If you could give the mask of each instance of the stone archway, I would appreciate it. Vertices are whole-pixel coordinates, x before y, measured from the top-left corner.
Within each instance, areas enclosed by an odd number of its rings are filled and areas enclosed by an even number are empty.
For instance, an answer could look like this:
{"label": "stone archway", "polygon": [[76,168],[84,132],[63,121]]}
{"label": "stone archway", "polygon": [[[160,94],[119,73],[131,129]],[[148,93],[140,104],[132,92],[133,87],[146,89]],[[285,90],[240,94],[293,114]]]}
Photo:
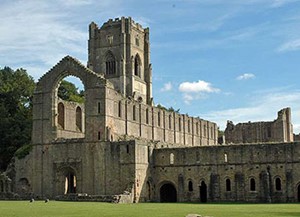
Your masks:
{"label": "stone archway", "polygon": [[170,183],[165,183],[167,184],[163,184],[160,189],[160,202],[177,202],[177,191],[174,185]]}
{"label": "stone archway", "polygon": [[206,181],[202,181],[199,187],[200,189],[200,202],[205,203],[207,202],[207,186],[205,182]]}
{"label": "stone archway", "polygon": [[68,171],[65,175],[65,189],[64,194],[76,193],[76,176],[74,172],[72,171]]}

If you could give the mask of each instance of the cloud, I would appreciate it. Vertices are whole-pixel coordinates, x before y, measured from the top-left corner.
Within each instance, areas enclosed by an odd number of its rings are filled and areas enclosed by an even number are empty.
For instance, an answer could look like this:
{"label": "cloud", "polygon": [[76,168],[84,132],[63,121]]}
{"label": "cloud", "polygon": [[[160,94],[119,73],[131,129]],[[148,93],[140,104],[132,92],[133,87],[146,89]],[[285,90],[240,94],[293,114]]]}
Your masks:
{"label": "cloud", "polygon": [[172,90],[172,86],[171,82],[167,82],[169,83],[165,83],[163,87],[163,88],[160,89],[161,92],[164,92]]}
{"label": "cloud", "polygon": [[281,7],[285,5],[290,3],[299,2],[299,0],[273,0],[273,3],[272,1],[271,7],[276,8]]}
{"label": "cloud", "polygon": [[245,80],[254,79],[255,77],[255,75],[251,73],[245,73],[241,75],[236,78],[236,80]]}
{"label": "cloud", "polygon": [[239,123],[251,121],[253,122],[258,121],[272,121],[277,118],[277,112],[283,108],[291,107],[292,111],[292,123],[294,123],[294,132],[299,133],[300,131],[300,112],[298,112],[300,109],[300,104],[298,103],[300,100],[300,90],[292,91],[282,91],[280,90],[277,92],[273,90],[269,90],[271,91],[253,93],[251,98],[249,98],[249,105],[244,107],[232,108],[221,110],[217,110],[209,112],[205,114],[200,114],[201,117],[212,121],[216,122],[221,129],[225,129],[227,120],[232,120],[235,124]]}
{"label": "cloud", "polygon": [[209,83],[205,81],[200,80],[196,82],[184,82],[179,85],[179,90],[180,92],[191,93],[208,93],[219,92],[220,90],[216,88],[212,87],[211,83]]}
{"label": "cloud", "polygon": [[300,39],[295,39],[297,40],[292,40],[285,43],[280,46],[279,47],[277,50],[279,52],[284,52],[293,51],[300,50]]}
{"label": "cloud", "polygon": [[216,93],[220,91],[220,89],[216,88],[214,88],[211,84],[211,83],[204,81],[200,80],[196,82],[184,82],[179,85],[179,91],[183,93],[183,99],[186,104],[190,104],[191,101],[194,100],[204,99],[207,98],[207,93]]}

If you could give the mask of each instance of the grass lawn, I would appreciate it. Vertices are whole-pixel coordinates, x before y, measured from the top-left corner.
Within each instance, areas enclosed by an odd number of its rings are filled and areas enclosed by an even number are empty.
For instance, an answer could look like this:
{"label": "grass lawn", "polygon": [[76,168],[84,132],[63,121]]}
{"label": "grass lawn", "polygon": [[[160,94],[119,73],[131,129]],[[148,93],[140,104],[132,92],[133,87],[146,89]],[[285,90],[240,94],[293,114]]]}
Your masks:
{"label": "grass lawn", "polygon": [[198,204],[176,203],[171,204],[165,203],[164,204],[158,203],[123,204],[96,203],[92,202],[62,202],[50,201],[49,203],[45,203],[42,201],[35,201],[34,203],[30,203],[27,201],[0,201],[0,217],[80,217],[139,217],[184,217],[189,213],[196,213],[203,216],[226,217],[277,217],[275,216],[294,217],[300,217],[300,204]]}

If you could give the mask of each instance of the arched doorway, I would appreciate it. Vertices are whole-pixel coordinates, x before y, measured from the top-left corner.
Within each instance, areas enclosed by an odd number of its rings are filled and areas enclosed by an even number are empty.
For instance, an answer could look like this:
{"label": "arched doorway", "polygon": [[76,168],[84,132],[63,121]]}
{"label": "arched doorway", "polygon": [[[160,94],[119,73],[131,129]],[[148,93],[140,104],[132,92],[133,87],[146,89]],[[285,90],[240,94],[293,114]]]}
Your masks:
{"label": "arched doorway", "polygon": [[75,193],[76,193],[76,177],[74,173],[72,172],[68,172],[65,176],[65,189],[64,194]]}
{"label": "arched doorway", "polygon": [[177,193],[176,189],[173,184],[169,183],[165,183],[167,184],[162,185],[160,189],[160,202],[177,202]]}
{"label": "arched doorway", "polygon": [[203,181],[202,180],[200,187],[200,202],[205,203],[207,202],[207,186],[205,182]]}

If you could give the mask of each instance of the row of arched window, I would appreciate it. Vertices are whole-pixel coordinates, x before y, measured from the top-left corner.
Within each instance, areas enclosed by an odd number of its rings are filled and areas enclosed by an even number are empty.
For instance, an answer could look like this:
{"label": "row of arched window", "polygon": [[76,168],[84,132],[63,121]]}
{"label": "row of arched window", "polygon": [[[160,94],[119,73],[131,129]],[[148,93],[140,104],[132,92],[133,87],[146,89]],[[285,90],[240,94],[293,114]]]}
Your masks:
{"label": "row of arched window", "polygon": [[[105,62],[105,71],[106,75],[115,75],[117,73],[116,68],[116,59],[112,52],[110,51],[108,51],[105,56],[106,57]],[[134,59],[134,75],[140,77],[141,77],[141,70],[142,62],[140,57],[137,53]]]}
{"label": "row of arched window", "polygon": [[[256,185],[256,180],[254,178],[250,178],[249,181],[249,190],[255,192],[257,188]],[[282,190],[282,186],[281,179],[278,177],[276,177],[275,180],[275,189],[276,191],[280,191]],[[226,192],[230,192],[232,190],[232,186],[231,181],[228,177],[225,181],[225,184]],[[189,180],[188,183],[188,191],[190,191],[190,192],[194,190],[193,188],[193,184],[192,180]]]}
{"label": "row of arched window", "polygon": [[[196,126],[195,135],[202,135],[203,137],[207,137],[210,133],[210,137],[213,138],[215,138],[215,131],[213,126],[210,127],[210,128],[206,125],[207,124],[203,125],[203,132],[202,130],[202,126],[200,123],[196,122],[195,125]],[[136,105],[133,105],[132,108],[132,120],[135,121],[137,120],[137,110]],[[157,114],[157,126],[160,127],[161,127],[162,117],[161,119],[161,114],[160,110]],[[149,108],[146,108],[145,111],[145,123],[148,124],[149,124]],[[173,125],[172,118],[173,120],[171,113],[168,117],[168,128],[171,129],[175,128],[174,127],[172,128],[172,123]],[[122,117],[122,105],[121,101],[119,101],[118,106],[118,117]],[[180,131],[184,130],[182,128],[182,120],[180,116],[178,119],[178,130]],[[187,123],[187,132],[190,133],[191,133],[191,129],[192,125],[190,120],[188,118]],[[200,128],[199,126],[200,124]],[[208,131],[209,129],[209,133]]]}

